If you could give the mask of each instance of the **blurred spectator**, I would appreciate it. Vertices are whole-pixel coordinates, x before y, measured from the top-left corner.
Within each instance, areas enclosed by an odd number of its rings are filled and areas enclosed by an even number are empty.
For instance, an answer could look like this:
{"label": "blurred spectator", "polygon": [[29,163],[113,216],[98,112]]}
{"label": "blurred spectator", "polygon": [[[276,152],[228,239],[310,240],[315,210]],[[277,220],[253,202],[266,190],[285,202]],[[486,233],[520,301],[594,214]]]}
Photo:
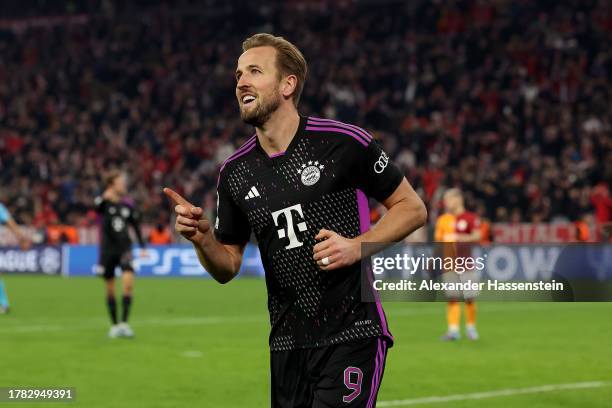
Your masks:
{"label": "blurred spectator", "polygon": [[610,195],[609,184],[600,183],[592,188],[590,198],[591,202],[595,209],[595,215],[597,222],[604,223],[612,220],[611,214],[612,212],[612,198]]}
{"label": "blurred spectator", "polygon": [[167,245],[172,243],[172,235],[170,229],[165,225],[161,224],[157,224],[155,228],[151,229],[148,240],[150,244],[155,245]]}
{"label": "blurred spectator", "polygon": [[289,2],[173,2],[111,1],[96,2],[48,1],[41,12],[54,18],[28,20],[37,13],[30,3],[10,0],[6,8],[8,20],[0,21],[0,181],[8,205],[18,221],[44,225],[56,224],[89,225],[92,198],[100,191],[100,173],[112,166],[122,166],[132,176],[130,194],[143,208],[145,222],[168,216],[170,208],[159,192],[167,184],[209,210],[214,210],[216,179],[220,163],[253,132],[240,121],[234,96],[234,70],[242,39],[255,32],[267,31],[286,36],[304,51],[311,68],[300,111],[357,123],[370,130],[399,162],[410,181],[435,213],[441,190],[455,185],[465,191],[468,208],[483,208],[483,216],[494,222],[528,222],[573,221],[594,210],[598,223],[611,222],[612,128],[612,8],[606,0],[532,1],[481,0],[388,2],[293,1]]}
{"label": "blurred spectator", "polygon": [[72,226],[60,225],[51,225],[46,228],[47,240],[45,241],[49,244],[54,245],[67,243],[72,244],[78,244],[79,240],[78,233],[76,227]]}

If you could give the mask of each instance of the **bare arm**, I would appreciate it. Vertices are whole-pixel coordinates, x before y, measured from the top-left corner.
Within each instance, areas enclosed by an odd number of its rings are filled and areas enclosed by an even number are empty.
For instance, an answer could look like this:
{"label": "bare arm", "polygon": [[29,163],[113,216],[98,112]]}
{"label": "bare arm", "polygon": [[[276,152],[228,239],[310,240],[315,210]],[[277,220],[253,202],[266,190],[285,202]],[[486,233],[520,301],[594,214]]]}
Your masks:
{"label": "bare arm", "polygon": [[241,265],[243,255],[246,244],[236,245],[225,245],[215,239],[211,226],[210,221],[204,217],[204,213],[202,208],[194,206],[173,190],[168,188],[164,188],[164,192],[175,204],[175,211],[176,215],[175,230],[192,243],[201,264],[217,281],[223,284],[228,282],[234,278],[238,273]]}
{"label": "bare arm", "polygon": [[228,245],[222,244],[215,239],[212,231],[210,231],[201,243],[192,242],[201,264],[206,268],[217,281],[223,284],[228,282],[238,274],[242,261],[244,250],[246,245]]}
{"label": "bare arm", "polygon": [[13,233],[17,238],[19,242],[21,248],[25,250],[29,248],[31,244],[30,239],[25,236],[15,221],[11,218],[9,218],[6,223],[7,226]]}
{"label": "bare arm", "polygon": [[[427,211],[424,203],[404,177],[400,184],[392,194],[385,200],[381,203],[389,210],[373,228],[356,238],[359,243],[378,242],[388,243],[400,241],[413,232],[425,224],[427,217]],[[371,255],[370,253],[360,255],[363,257]]]}
{"label": "bare arm", "polygon": [[[315,238],[322,241],[315,245],[313,258],[317,261],[320,267],[325,270],[331,270],[351,265],[363,258],[370,255],[391,244],[401,240],[426,223],[427,211],[423,202],[405,178],[392,194],[381,203],[389,210],[378,223],[370,230],[359,236],[352,239],[343,237],[332,231],[322,229]],[[362,253],[361,243],[381,243],[381,245],[368,246],[368,253]],[[327,265],[322,261],[327,258]]]}
{"label": "bare arm", "polygon": [[131,213],[129,220],[131,224],[137,239],[140,246],[143,251],[146,247],[146,244],[143,238],[141,229],[140,220],[140,215],[135,211],[137,210],[133,210]]}

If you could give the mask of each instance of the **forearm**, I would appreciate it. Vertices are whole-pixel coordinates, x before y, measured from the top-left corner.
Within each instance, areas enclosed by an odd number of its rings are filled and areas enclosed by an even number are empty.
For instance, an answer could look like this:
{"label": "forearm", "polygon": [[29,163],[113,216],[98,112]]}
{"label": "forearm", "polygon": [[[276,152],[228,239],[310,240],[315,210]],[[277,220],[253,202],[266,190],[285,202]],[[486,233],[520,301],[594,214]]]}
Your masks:
{"label": "forearm", "polygon": [[241,264],[241,257],[230,250],[223,244],[216,240],[210,231],[201,242],[192,242],[200,263],[214,279],[223,284],[228,282],[237,275]]}
{"label": "forearm", "polygon": [[17,238],[18,240],[22,241],[26,239],[26,237],[21,230],[14,220],[10,219],[6,224],[7,226]]}
{"label": "forearm", "polygon": [[427,213],[424,204],[420,200],[417,202],[411,202],[405,201],[399,202],[392,206],[376,225],[372,229],[357,237],[356,239],[359,244],[368,243],[377,243],[377,245],[368,245],[362,248],[361,257],[369,256],[394,243],[400,241],[417,229],[423,226],[426,221]]}
{"label": "forearm", "polygon": [[192,242],[200,263],[209,273],[214,278],[219,282],[223,284],[228,282],[238,274],[246,244],[226,245],[216,240],[209,221],[204,215],[203,208],[194,206],[173,190],[169,188],[164,188],[164,193],[173,200],[176,205],[175,210],[177,217],[175,223],[175,229],[185,238]]}
{"label": "forearm", "polygon": [[140,247],[143,249],[147,248],[146,247],[146,244],[143,238],[140,226],[138,222],[134,222],[133,225],[134,231],[138,242]]}

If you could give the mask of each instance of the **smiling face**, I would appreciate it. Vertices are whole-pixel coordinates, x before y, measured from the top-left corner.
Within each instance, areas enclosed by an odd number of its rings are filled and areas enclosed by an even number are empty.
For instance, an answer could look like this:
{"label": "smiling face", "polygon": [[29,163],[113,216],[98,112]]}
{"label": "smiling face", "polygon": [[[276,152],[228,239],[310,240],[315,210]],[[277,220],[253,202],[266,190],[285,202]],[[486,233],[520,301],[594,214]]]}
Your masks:
{"label": "smiling face", "polygon": [[236,72],[236,95],[240,109],[241,118],[245,123],[260,127],[266,123],[270,117],[279,107],[283,101],[283,96],[281,92],[281,76],[276,65],[276,50],[270,46],[262,46],[249,49],[239,57]]}

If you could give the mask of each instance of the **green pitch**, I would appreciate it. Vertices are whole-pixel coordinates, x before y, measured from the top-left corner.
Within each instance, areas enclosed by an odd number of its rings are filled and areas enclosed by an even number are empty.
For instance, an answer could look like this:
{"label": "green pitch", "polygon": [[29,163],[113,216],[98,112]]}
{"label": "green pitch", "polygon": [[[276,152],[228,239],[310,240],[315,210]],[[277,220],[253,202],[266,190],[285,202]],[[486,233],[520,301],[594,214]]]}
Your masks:
{"label": "green pitch", "polygon": [[[77,401],[51,407],[269,407],[268,332],[265,286],[262,280],[242,279],[223,285],[204,279],[139,279],[137,283],[131,322],[137,336],[132,340],[106,338],[108,324],[101,281],[93,278],[21,277],[4,277],[13,309],[10,315],[0,316],[0,387],[75,387]],[[378,406],[477,407],[612,407],[612,303],[571,304],[551,303],[480,303],[479,308],[479,327],[482,340],[475,342],[444,343],[438,340],[445,328],[444,303],[387,303],[386,308],[396,345],[390,352]],[[40,407],[46,405],[19,403],[15,407]]]}

